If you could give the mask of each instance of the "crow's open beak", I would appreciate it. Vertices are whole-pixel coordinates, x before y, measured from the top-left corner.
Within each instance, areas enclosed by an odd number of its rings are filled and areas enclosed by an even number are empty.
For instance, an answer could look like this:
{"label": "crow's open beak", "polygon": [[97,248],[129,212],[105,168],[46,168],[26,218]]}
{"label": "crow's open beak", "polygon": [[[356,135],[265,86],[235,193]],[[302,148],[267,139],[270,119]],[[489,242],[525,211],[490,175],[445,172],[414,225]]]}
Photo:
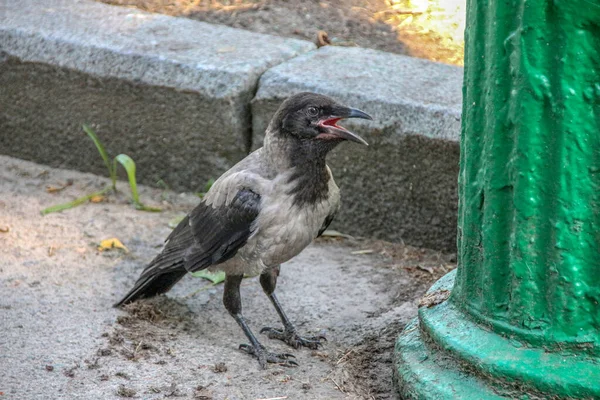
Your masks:
{"label": "crow's open beak", "polygon": [[336,107],[332,115],[326,117],[319,122],[319,126],[325,128],[326,132],[320,134],[316,137],[322,139],[335,138],[339,138],[366,145],[369,145],[366,141],[356,134],[342,127],[337,125],[337,122],[343,119],[352,118],[358,118],[372,120],[372,117],[360,110],[346,107]]}

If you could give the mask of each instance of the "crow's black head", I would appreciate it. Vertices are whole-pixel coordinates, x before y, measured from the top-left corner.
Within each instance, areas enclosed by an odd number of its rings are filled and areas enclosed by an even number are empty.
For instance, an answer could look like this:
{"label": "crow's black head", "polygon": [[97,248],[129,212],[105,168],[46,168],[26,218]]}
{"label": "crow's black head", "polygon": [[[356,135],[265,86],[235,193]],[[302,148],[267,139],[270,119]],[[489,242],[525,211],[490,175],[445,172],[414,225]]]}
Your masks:
{"label": "crow's black head", "polygon": [[372,119],[369,115],[359,110],[343,106],[327,96],[307,92],[303,92],[292,96],[282,103],[271,123],[271,129],[282,135],[304,141],[312,141],[316,144],[335,144],[347,140],[367,145],[366,141],[359,136],[338,125],[338,121],[347,118],[355,118]]}

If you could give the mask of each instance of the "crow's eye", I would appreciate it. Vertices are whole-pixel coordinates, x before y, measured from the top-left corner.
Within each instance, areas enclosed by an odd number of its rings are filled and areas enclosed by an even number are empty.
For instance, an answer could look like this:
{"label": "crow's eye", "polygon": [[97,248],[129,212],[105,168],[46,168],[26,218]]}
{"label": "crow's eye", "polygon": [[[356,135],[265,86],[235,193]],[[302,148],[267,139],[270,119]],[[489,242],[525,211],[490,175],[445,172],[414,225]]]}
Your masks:
{"label": "crow's eye", "polygon": [[318,109],[315,107],[310,107],[307,109],[307,113],[308,115],[313,117],[318,115],[319,113]]}

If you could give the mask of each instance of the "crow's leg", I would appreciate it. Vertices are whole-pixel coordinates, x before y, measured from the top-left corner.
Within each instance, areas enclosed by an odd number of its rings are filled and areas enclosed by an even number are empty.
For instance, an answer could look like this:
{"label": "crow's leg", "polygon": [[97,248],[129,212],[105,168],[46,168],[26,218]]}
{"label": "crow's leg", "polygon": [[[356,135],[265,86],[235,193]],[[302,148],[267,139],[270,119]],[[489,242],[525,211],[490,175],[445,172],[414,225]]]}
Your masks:
{"label": "crow's leg", "polygon": [[239,348],[245,352],[256,357],[259,361],[261,368],[266,368],[267,363],[276,363],[285,366],[298,366],[297,362],[288,359],[295,356],[288,354],[277,354],[268,352],[260,342],[256,338],[248,326],[242,314],[242,308],[240,292],[240,284],[244,275],[226,275],[223,300],[224,305],[227,310],[240,326],[250,342],[250,345],[242,344]]}
{"label": "crow's leg", "polygon": [[297,334],[295,328],[286,315],[281,306],[274,292],[275,290],[280,268],[278,266],[261,274],[260,279],[261,286],[273,304],[284,326],[283,330],[270,327],[263,328],[260,332],[267,334],[269,338],[281,340],[295,348],[303,346],[313,349],[317,349],[322,343],[326,339],[324,335],[320,335],[312,337],[302,337]]}

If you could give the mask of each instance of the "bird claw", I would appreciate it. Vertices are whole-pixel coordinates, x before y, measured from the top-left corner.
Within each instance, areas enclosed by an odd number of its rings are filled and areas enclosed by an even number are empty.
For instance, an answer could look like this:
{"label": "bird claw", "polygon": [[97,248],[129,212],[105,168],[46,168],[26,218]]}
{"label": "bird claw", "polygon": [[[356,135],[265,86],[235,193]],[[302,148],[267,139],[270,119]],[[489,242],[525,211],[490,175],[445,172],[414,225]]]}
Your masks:
{"label": "bird claw", "polygon": [[262,369],[266,369],[267,363],[272,363],[287,367],[295,367],[299,365],[296,361],[288,359],[291,358],[296,358],[293,354],[285,353],[272,353],[267,351],[265,347],[261,346],[257,348],[247,344],[240,344],[239,349],[250,355],[251,355],[257,358]]}
{"label": "bird claw", "polygon": [[270,339],[277,339],[283,341],[292,347],[297,349],[303,346],[315,350],[324,344],[321,342],[327,340],[324,334],[320,334],[310,337],[301,337],[293,330],[285,330],[269,327],[265,327],[260,330],[260,333],[266,333]]}

